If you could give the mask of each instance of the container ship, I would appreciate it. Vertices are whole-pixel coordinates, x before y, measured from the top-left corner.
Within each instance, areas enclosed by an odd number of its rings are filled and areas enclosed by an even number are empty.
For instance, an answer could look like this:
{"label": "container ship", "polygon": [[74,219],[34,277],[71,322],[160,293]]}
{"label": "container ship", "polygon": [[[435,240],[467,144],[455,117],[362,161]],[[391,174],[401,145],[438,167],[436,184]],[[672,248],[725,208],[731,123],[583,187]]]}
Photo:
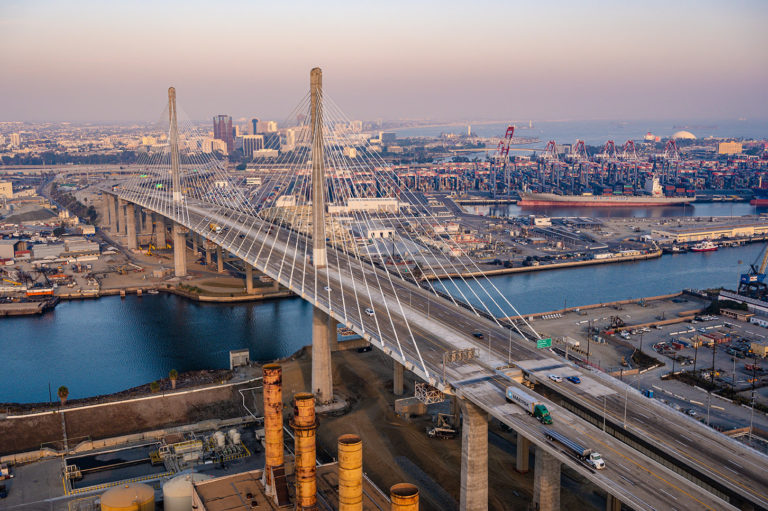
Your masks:
{"label": "container ship", "polygon": [[695,197],[665,197],[657,177],[646,183],[646,191],[650,194],[646,195],[560,195],[553,193],[540,193],[524,191],[519,192],[520,198],[517,205],[526,206],[562,206],[585,207],[636,207],[640,206],[647,207],[680,205],[689,203],[695,200]]}

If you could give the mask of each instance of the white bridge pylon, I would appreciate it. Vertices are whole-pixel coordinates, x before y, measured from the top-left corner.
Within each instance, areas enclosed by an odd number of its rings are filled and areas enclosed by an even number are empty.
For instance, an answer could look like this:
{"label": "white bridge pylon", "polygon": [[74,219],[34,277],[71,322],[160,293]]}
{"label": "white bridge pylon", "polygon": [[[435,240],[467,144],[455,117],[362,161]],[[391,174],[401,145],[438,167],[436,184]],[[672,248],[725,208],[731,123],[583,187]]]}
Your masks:
{"label": "white bridge pylon", "polygon": [[310,90],[276,132],[247,135],[238,140],[236,151],[252,151],[253,160],[244,171],[231,169],[219,159],[222,142],[210,138],[207,125],[190,122],[175,105],[175,90],[169,91],[168,130],[147,135],[151,142],[131,177],[116,184],[115,192],[119,197],[153,211],[202,236],[266,274],[366,338],[391,352],[392,356],[433,383],[444,383],[424,359],[421,331],[445,330],[445,336],[454,336],[449,318],[432,317],[438,303],[449,303],[510,329],[516,335],[532,338],[538,335],[474,261],[470,253],[483,240],[463,233],[462,225],[437,217],[427,198],[401,185],[402,176],[379,156],[382,141],[363,132],[360,123],[350,121],[322,89],[322,72],[317,67],[311,72]]}

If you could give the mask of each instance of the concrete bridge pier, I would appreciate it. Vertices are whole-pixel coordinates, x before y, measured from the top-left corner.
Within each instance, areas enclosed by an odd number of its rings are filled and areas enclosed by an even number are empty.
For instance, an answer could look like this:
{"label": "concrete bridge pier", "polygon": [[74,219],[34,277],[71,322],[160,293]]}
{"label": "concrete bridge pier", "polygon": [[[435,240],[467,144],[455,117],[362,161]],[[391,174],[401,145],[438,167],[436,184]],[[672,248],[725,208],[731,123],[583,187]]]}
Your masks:
{"label": "concrete bridge pier", "polygon": [[530,441],[520,433],[517,433],[516,448],[516,471],[523,474],[529,472],[529,457]]}
{"label": "concrete bridge pier", "polygon": [[621,511],[621,501],[617,498],[610,494],[607,494],[606,511]]}
{"label": "concrete bridge pier", "polygon": [[249,294],[253,294],[254,290],[253,281],[253,268],[251,264],[244,262],[245,267],[245,271],[246,277],[245,275],[246,293]]}
{"label": "concrete bridge pier", "polygon": [[192,232],[192,246],[193,258],[197,259],[198,249],[198,234],[194,232]]}
{"label": "concrete bridge pier", "polygon": [[560,511],[560,493],[561,463],[554,457],[546,452],[542,449],[537,447],[535,457],[533,502],[534,508],[540,511]]}
{"label": "concrete bridge pier", "polygon": [[393,388],[393,395],[400,396],[404,394],[404,366],[396,360],[393,360],[394,367]]}
{"label": "concrete bridge pier", "polygon": [[212,251],[214,250],[214,246],[211,241],[206,241],[204,245],[205,251],[205,261],[206,267],[210,267],[212,264]]}
{"label": "concrete bridge pier", "polygon": [[110,208],[111,204],[110,195],[106,193],[102,193],[102,201],[101,220],[101,224],[102,228],[108,228],[112,231],[111,224],[111,214]]}
{"label": "concrete bridge pier", "polygon": [[166,232],[166,227],[165,220],[163,216],[158,214],[153,214],[154,222],[154,229],[156,248],[159,249],[164,249],[167,247]]}
{"label": "concrete bridge pier", "polygon": [[126,202],[118,197],[117,199],[117,216],[118,224],[117,228],[115,232],[121,234],[126,234],[126,215],[125,211],[126,207]]}
{"label": "concrete bridge pier", "polygon": [[126,206],[125,218],[126,216],[126,237],[127,235],[126,245],[129,250],[133,250],[137,248],[136,216],[136,209],[134,203],[128,203]]}
{"label": "concrete bridge pier", "polygon": [[462,415],[462,447],[460,501],[460,511],[487,511],[488,507],[488,423],[487,414],[480,408],[466,400],[462,399],[460,403]]}
{"label": "concrete bridge pier", "polygon": [[312,391],[315,395],[316,399],[319,404],[325,404],[330,403],[333,398],[331,347],[330,337],[332,332],[335,339],[335,329],[331,332],[329,315],[320,309],[315,307],[313,311],[312,334]]}
{"label": "concrete bridge pier", "polygon": [[222,246],[216,246],[217,271],[219,273],[224,273],[224,264],[223,251],[221,247]]}
{"label": "concrete bridge pier", "polygon": [[187,229],[181,225],[174,222],[173,225],[173,243],[174,259],[175,277],[183,277],[187,275],[186,252],[186,237]]}

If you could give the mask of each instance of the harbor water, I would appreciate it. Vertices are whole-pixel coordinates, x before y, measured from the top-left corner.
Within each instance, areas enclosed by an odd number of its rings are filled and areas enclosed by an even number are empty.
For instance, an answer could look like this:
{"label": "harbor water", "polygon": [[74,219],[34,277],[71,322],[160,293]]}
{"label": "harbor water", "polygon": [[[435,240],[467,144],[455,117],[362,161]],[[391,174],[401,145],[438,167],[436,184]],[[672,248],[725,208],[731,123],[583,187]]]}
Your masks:
{"label": "harbor water", "polygon": [[[233,305],[203,304],[172,295],[153,295],[103,298],[96,300],[62,302],[54,311],[42,316],[0,318],[0,347],[4,360],[4,369],[0,374],[0,402],[48,402],[50,385],[54,401],[58,386],[67,385],[72,399],[116,392],[165,377],[172,368],[180,371],[227,368],[229,350],[248,348],[253,360],[269,360],[289,356],[311,341],[312,306],[299,298]],[[739,276],[760,255],[762,244],[753,244],[706,253],[667,255],[651,261],[611,264],[498,276],[491,281],[521,313],[528,313],[623,299],[672,293],[685,288],[735,287]],[[478,287],[480,283],[469,281],[459,285]]]}

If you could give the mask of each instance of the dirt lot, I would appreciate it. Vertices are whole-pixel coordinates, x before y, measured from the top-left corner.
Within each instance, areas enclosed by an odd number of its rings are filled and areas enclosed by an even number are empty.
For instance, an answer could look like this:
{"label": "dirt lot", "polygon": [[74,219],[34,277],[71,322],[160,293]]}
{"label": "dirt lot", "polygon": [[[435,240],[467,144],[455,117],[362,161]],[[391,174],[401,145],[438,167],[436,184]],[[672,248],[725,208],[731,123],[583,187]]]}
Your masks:
{"label": "dirt lot", "polygon": [[[392,392],[392,360],[375,350],[367,353],[339,352],[334,354],[334,381],[337,391],[353,401],[352,412],[342,417],[330,417],[321,419],[318,435],[321,448],[335,456],[337,437],[345,433],[355,433],[361,436],[364,446],[364,470],[378,486],[386,490],[392,485],[401,482],[412,482],[421,488],[421,509],[425,511],[458,509],[461,456],[461,437],[451,440],[429,439],[425,433],[426,427],[432,425],[431,417],[417,418],[407,422],[394,414],[394,396]],[[533,470],[524,476],[515,472],[515,437],[513,433],[502,432],[495,421],[489,426],[489,510],[527,509],[531,501],[533,482]],[[566,470],[563,478],[562,509],[590,509],[604,506],[604,498],[595,494],[596,489],[586,481],[574,480]],[[288,368],[284,374],[286,389],[299,382],[308,382],[311,377],[308,364],[301,364],[301,375]],[[406,389],[413,389],[413,378],[406,373]]]}

